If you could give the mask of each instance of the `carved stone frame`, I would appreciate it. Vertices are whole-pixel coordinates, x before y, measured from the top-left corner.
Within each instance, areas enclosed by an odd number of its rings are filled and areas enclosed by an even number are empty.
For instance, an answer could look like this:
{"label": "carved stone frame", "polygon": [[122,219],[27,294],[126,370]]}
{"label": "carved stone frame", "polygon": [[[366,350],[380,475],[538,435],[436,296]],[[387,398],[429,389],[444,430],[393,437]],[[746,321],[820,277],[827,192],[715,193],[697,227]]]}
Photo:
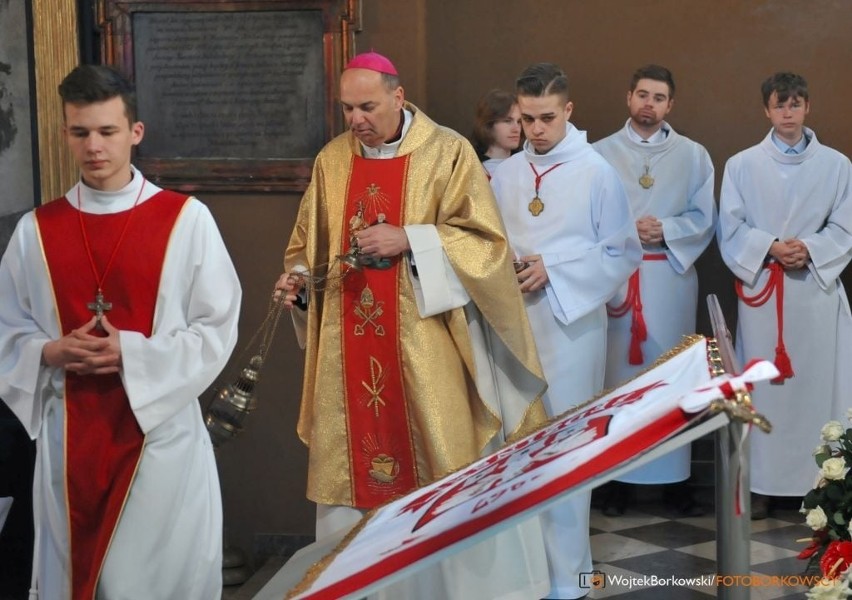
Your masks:
{"label": "carved stone frame", "polygon": [[[320,10],[322,15],[324,33],[322,41],[326,96],[323,128],[325,141],[342,129],[342,118],[335,101],[339,72],[352,55],[353,31],[360,26],[360,0],[99,0],[97,20],[102,30],[102,59],[104,63],[114,65],[133,79],[134,71],[132,17],[134,12],[257,11]],[[152,180],[162,186],[185,191],[303,191],[310,178],[314,157],[307,156],[293,159],[271,157],[267,159],[215,158],[139,158],[133,162]]]}

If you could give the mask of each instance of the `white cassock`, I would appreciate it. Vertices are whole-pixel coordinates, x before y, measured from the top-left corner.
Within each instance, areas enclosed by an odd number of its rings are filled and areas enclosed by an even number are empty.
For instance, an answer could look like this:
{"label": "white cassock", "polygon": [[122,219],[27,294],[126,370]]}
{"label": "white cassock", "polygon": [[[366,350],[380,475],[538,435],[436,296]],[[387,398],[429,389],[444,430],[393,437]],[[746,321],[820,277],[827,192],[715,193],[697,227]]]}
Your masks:
{"label": "white cassock", "polygon": [[494,174],[496,170],[506,159],[504,158],[488,158],[482,162],[482,164],[486,171],[490,179]]}
{"label": "white cassock", "polygon": [[[852,382],[852,318],[846,294],[839,278],[852,253],[852,170],[848,157],[820,144],[812,130],[804,129],[810,141],[801,155],[783,154],[771,139],[771,133],[759,144],[739,153],[727,162],[722,185],[718,236],[722,258],[737,278],[743,281],[743,294],[751,297],[764,288],[770,271],[764,265],[772,241],[796,238],[806,243],[811,258],[805,269],[784,272],[783,337],[795,376],[780,384],[758,383],[752,395],[757,410],[765,415],[774,426],[771,434],[754,433],[751,437],[751,491],[773,496],[803,496],[812,486],[818,469],[809,450],[818,443],[820,429],[831,418],[845,422]],[[775,295],[757,308],[738,302],[737,353],[743,363],[753,358],[774,359],[778,333]]]}
{"label": "white cassock", "polygon": [[[97,591],[98,598],[209,599],[221,596],[222,526],[221,496],[212,446],[196,400],[222,370],[235,344],[241,293],[238,278],[211,214],[203,204],[194,198],[186,205],[176,224],[164,260],[151,338],[130,331],[121,331],[122,379],[131,407],[145,438],[143,454],[103,566]],[[42,346],[60,335],[51,287],[31,212],[20,220],[0,265],[0,394],[38,445],[33,499],[36,530],[34,577],[39,589],[30,598],[60,600],[70,598],[70,564],[67,513],[64,485],[64,370],[41,365]],[[60,202],[76,202],[78,185],[83,212],[107,215],[132,208],[143,179],[135,168],[132,182],[117,192],[99,192],[79,183]],[[161,190],[147,181],[140,203]]]}
{"label": "white cassock", "polygon": [[[629,120],[624,128],[592,145],[618,172],[627,193],[634,219],[652,215],[662,222],[665,246],[643,245],[645,259],[640,266],[639,287],[647,338],[641,345],[643,362],[630,365],[628,357],[631,338],[632,310],[620,317],[610,317],[608,322],[607,359],[605,386],[609,389],[625,382],[650,365],[663,353],[679,343],[684,335],[695,333],[698,295],[698,279],[694,264],[713,238],[717,214],[714,196],[714,169],[709,155],[703,146],[679,134],[667,124],[668,135],[658,143],[642,143],[628,135]],[[626,483],[658,484],[682,481],[690,476],[690,446],[686,445],[619,478]],[[622,305],[627,295],[626,284],[611,301],[610,306]],[[654,184],[647,188],[640,185],[640,178],[647,172]]]}
{"label": "white cassock", "polygon": [[[626,195],[615,171],[586,141],[586,134],[566,122],[567,136],[545,155],[537,155],[526,143],[523,151],[505,160],[491,180],[512,248],[517,256],[540,254],[550,280],[543,290],[524,294],[525,305],[549,388],[544,399],[549,415],[556,416],[590,399],[603,389],[606,354],[606,303],[640,264],[641,248]],[[544,514],[542,518],[551,572],[551,598],[576,598],[589,591],[578,587],[580,573],[589,571],[592,565],[588,534],[590,492],[572,497]],[[544,202],[544,211],[535,217],[527,207],[536,195]],[[561,164],[543,177],[537,194],[532,164],[540,174],[555,165]]]}

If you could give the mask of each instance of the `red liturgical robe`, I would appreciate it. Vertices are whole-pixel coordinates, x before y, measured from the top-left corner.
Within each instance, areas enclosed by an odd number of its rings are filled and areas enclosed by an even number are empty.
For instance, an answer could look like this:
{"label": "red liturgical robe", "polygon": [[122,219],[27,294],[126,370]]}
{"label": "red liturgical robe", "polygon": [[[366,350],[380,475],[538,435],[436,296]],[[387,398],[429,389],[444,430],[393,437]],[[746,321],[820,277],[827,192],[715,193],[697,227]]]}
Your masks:
{"label": "red liturgical robe", "polygon": [[[62,334],[66,335],[90,320],[93,315],[88,305],[94,301],[98,285],[87,254],[88,243],[105,299],[113,305],[108,314],[109,321],[120,330],[136,331],[150,337],[165,252],[176,221],[187,200],[187,196],[162,190],[158,195],[127,211],[103,215],[83,214],[83,231],[78,211],[67,201],[50,202],[36,210],[38,229],[52,286]],[[104,559],[131,485],[142,451],[144,436],[131,409],[119,374],[81,376],[68,371],[65,384],[67,497],[70,518],[73,598],[93,598]],[[114,264],[106,270],[114,252]]]}

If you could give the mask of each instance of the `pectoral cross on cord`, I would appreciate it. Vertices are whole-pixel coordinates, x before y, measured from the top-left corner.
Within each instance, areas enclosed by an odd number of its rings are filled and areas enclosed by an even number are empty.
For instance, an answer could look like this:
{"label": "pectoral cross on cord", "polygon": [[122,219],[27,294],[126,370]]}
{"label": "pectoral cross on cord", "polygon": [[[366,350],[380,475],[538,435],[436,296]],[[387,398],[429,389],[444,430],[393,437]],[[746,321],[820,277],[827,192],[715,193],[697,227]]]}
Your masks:
{"label": "pectoral cross on cord", "polygon": [[104,302],[104,297],[102,291],[99,286],[95,297],[95,301],[87,304],[87,308],[95,314],[98,326],[100,326],[100,322],[105,312],[112,309],[112,302]]}
{"label": "pectoral cross on cord", "polygon": [[102,274],[98,272],[85,226],[81,204],[80,183],[77,187],[77,205],[80,228],[84,245],[97,286],[94,301],[87,304],[87,308],[92,312],[96,319],[96,327],[103,329],[101,320],[106,312],[112,309],[112,303],[105,301],[103,290],[104,281],[109,273],[128,228],[132,216],[138,204],[147,181],[143,178],[140,188],[133,205],[129,211],[120,234]]}

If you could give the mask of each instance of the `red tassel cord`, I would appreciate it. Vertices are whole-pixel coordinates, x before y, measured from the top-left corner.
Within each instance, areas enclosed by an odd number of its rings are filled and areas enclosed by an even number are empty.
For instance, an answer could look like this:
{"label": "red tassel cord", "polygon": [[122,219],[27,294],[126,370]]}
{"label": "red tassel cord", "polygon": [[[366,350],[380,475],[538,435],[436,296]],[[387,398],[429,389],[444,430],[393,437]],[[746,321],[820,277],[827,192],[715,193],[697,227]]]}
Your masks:
{"label": "red tassel cord", "polygon": [[785,380],[794,376],[792,365],[784,343],[783,334],[784,271],[780,263],[773,261],[766,266],[770,272],[767,282],[763,289],[753,296],[746,296],[743,290],[742,280],[737,279],[735,283],[736,292],[739,298],[749,307],[758,307],[764,305],[774,294],[776,301],[777,341],[774,362],[780,373],[779,377],[773,379],[771,383],[781,383]]}
{"label": "red tassel cord", "polygon": [[[638,269],[630,277],[628,281],[628,287],[625,299],[621,304],[615,307],[607,306],[607,313],[609,317],[618,318],[622,317],[632,310],[631,321],[631,337],[628,355],[628,364],[633,365],[640,365],[644,363],[644,358],[641,345],[646,340],[648,335],[647,328],[643,314],[643,308],[640,289],[640,270]],[[642,260],[667,260],[666,253],[645,254]]]}

